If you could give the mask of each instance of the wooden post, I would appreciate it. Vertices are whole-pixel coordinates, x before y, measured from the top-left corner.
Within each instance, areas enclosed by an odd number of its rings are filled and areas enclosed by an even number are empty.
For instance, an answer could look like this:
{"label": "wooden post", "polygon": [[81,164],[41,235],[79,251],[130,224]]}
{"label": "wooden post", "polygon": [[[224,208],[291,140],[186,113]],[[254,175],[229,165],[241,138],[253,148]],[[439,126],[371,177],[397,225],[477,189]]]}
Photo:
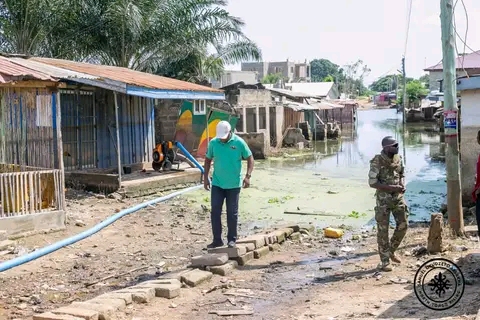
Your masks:
{"label": "wooden post", "polygon": [[438,253],[443,251],[443,241],[442,237],[443,227],[443,213],[431,213],[431,219],[428,238],[427,249],[429,253]]}
{"label": "wooden post", "polygon": [[464,236],[464,228],[460,174],[459,148],[458,137],[458,113],[456,83],[455,39],[453,27],[453,0],[441,0],[441,13],[440,17],[441,21],[442,48],[443,56],[444,109],[446,152],[447,186],[447,208],[449,225],[452,229],[454,235]]}
{"label": "wooden post", "polygon": [[117,152],[117,156],[118,174],[119,184],[121,185],[122,178],[122,174],[121,153],[120,142],[119,113],[119,109],[117,97],[117,92],[114,92],[115,113],[116,127],[116,134]]}
{"label": "wooden post", "polygon": [[58,164],[60,172],[60,181],[59,181],[61,193],[60,192],[61,199],[59,199],[60,206],[59,210],[66,210],[65,187],[65,174],[63,154],[63,142],[61,126],[61,96],[60,91],[57,91],[56,96],[56,116],[56,130],[57,142]]}
{"label": "wooden post", "polygon": [[247,114],[246,107],[243,107],[242,110],[243,119],[242,126],[243,133],[247,133]]}
{"label": "wooden post", "polygon": [[259,107],[257,106],[255,111],[256,113],[256,129],[255,129],[257,133],[259,132],[260,128],[259,119],[260,121],[259,114]]}

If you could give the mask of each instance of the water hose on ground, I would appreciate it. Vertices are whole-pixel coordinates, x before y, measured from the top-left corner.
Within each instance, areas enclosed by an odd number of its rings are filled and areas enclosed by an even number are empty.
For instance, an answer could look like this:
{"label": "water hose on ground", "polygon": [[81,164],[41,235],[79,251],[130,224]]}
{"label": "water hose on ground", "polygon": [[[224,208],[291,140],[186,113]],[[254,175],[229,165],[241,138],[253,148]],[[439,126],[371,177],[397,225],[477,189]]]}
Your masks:
{"label": "water hose on ground", "polygon": [[[62,248],[73,244],[86,238],[91,236],[123,217],[144,208],[170,199],[188,192],[197,190],[203,187],[203,185],[198,185],[190,187],[175,192],[137,205],[123,210],[91,228],[71,237],[60,241],[25,255],[0,263],[0,272],[2,272],[27,263],[54,252]],[[203,175],[204,169],[196,160],[178,141],[176,144],[185,156],[197,166]]]}

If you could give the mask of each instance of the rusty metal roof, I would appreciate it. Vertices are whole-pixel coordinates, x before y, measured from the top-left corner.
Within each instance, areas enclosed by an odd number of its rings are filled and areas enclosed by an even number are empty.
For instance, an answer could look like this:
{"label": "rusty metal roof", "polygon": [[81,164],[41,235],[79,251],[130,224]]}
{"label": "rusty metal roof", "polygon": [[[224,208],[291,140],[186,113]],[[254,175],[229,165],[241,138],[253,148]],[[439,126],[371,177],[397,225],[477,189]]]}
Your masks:
{"label": "rusty metal roof", "polygon": [[85,73],[93,76],[125,83],[134,86],[160,90],[176,90],[219,93],[223,93],[223,91],[216,89],[188,82],[137,71],[126,68],[111,66],[101,65],[57,59],[34,57],[28,59],[49,65],[81,73]]}
{"label": "rusty metal roof", "polygon": [[54,81],[58,81],[52,77],[48,74],[19,65],[13,62],[9,58],[1,57],[0,55],[0,83],[6,83],[14,81],[23,80],[33,80]]}

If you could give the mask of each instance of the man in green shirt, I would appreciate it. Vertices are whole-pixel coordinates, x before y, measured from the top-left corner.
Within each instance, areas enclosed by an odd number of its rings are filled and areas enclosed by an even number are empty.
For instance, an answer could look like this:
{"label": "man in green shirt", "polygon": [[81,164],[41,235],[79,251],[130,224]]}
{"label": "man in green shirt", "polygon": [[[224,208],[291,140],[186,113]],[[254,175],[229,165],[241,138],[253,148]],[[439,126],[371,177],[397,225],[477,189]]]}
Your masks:
{"label": "man in green shirt", "polygon": [[[226,201],[227,221],[228,232],[227,235],[228,247],[234,247],[237,239],[238,208],[240,191],[242,187],[247,189],[250,185],[250,180],[254,165],[252,153],[245,141],[240,137],[234,134],[228,121],[221,121],[217,124],[216,131],[216,137],[209,142],[205,160],[204,173],[204,186],[207,191],[211,191],[211,219],[213,238],[213,242],[206,247],[211,248],[223,246],[221,216],[223,205]],[[243,181],[241,176],[242,160],[247,160],[247,172]],[[211,166],[212,160],[214,160],[214,168],[212,180],[210,188],[209,174]]]}

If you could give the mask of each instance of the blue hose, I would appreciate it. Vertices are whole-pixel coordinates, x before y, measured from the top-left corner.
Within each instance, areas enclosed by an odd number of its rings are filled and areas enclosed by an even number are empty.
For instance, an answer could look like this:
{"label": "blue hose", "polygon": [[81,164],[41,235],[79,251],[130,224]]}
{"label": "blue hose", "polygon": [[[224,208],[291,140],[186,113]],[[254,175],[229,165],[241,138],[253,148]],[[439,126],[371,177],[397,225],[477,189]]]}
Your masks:
{"label": "blue hose", "polygon": [[[73,244],[86,238],[91,236],[123,217],[151,205],[166,201],[170,199],[188,192],[197,190],[203,187],[203,185],[198,185],[190,187],[175,192],[168,195],[151,200],[123,210],[91,228],[81,233],[69,238],[60,241],[25,255],[0,263],[0,273],[29,262],[54,252],[62,248]],[[193,162],[194,162],[203,174],[204,169],[183,146],[179,143],[176,144],[181,147],[182,152]]]}

